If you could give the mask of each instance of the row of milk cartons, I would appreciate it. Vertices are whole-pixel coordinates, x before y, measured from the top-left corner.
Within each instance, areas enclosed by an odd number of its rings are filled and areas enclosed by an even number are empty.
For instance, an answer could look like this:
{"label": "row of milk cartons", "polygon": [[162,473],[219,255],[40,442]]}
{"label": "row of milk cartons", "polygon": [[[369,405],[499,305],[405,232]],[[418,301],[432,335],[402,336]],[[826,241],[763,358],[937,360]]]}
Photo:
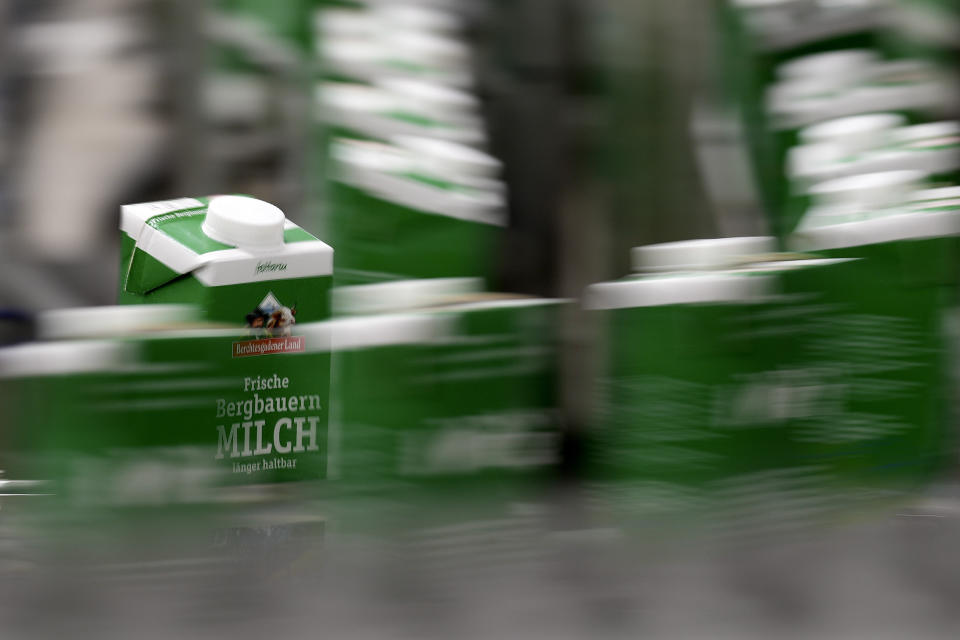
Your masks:
{"label": "row of milk cartons", "polygon": [[481,102],[475,93],[473,50],[465,34],[464,18],[456,8],[405,2],[366,2],[318,8],[314,17],[319,71],[315,92],[316,162],[320,225],[338,248],[337,285],[358,285],[413,278],[466,277],[492,278],[499,235],[506,222],[505,195],[500,163],[487,153],[487,137]]}
{"label": "row of milk cartons", "polygon": [[[806,194],[804,183],[840,172],[864,172],[904,168],[922,170],[938,179],[956,170],[958,162],[953,141],[958,127],[951,121],[960,109],[960,93],[955,75],[960,61],[960,39],[945,25],[960,24],[960,14],[947,3],[924,0],[844,2],[732,0],[723,14],[727,99],[741,115],[757,189],[769,216],[771,229],[783,242],[794,229],[805,207],[796,202]],[[871,119],[849,120],[867,114],[883,114]]]}
{"label": "row of milk cartons", "polygon": [[61,507],[216,504],[246,488],[306,483],[313,498],[330,498],[326,506],[374,523],[395,505],[400,511],[443,498],[466,506],[515,495],[521,486],[534,487],[555,465],[559,444],[556,391],[558,301],[485,293],[481,281],[466,279],[414,280],[332,289],[333,249],[294,224],[271,204],[243,196],[218,196],[124,206],[119,307],[65,310],[42,316],[38,341],[0,350],[5,415],[1,467],[14,479],[44,480]]}
{"label": "row of milk cartons", "polygon": [[789,241],[794,253],[778,252],[774,238],[725,238],[639,247],[634,253],[635,275],[591,288],[588,304],[604,314],[607,337],[596,434],[590,453],[592,481],[625,504],[668,504],[679,511],[709,506],[721,497],[763,505],[796,505],[793,515],[810,513],[846,497],[901,495],[935,478],[953,458],[950,381],[957,286],[960,207],[954,197],[932,200],[915,173],[895,172],[840,179],[816,193],[816,200]]}

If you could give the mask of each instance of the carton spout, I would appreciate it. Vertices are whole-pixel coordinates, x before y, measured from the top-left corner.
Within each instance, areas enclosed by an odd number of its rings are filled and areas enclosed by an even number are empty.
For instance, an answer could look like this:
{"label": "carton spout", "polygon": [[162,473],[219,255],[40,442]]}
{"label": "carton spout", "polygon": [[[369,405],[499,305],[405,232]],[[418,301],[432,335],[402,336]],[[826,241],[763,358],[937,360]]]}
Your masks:
{"label": "carton spout", "polygon": [[277,207],[267,202],[253,198],[237,196],[221,196],[213,198],[210,202],[202,228],[204,234],[217,241],[246,250],[259,250],[276,248],[284,245],[284,225],[286,221],[284,213]]}

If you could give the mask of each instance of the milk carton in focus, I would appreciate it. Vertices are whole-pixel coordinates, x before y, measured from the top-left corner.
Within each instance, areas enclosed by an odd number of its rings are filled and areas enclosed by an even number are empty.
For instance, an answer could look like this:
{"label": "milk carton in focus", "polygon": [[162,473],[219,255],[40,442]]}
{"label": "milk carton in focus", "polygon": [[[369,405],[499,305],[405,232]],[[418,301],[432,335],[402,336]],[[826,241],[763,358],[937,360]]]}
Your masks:
{"label": "milk carton in focus", "polygon": [[[129,424],[152,443],[163,432],[165,446],[194,445],[205,448],[210,460],[241,484],[323,479],[326,472],[326,436],[330,373],[329,335],[320,322],[329,318],[333,249],[291,222],[273,205],[248,197],[222,196],[209,199],[189,198],[123,207],[122,216],[122,253],[120,302],[127,305],[167,303],[196,305],[207,327],[191,332],[150,334],[137,340],[138,354],[149,370],[133,384],[120,383],[113,405],[134,415]],[[152,407],[152,411],[136,411],[138,406]]]}

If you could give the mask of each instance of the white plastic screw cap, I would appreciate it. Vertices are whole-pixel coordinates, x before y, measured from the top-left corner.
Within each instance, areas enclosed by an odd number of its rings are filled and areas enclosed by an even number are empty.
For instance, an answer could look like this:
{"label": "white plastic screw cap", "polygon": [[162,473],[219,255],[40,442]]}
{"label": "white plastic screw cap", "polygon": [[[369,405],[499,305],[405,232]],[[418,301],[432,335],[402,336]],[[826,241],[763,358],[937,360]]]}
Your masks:
{"label": "white plastic screw cap", "polygon": [[411,172],[419,167],[409,151],[390,145],[381,143],[343,139],[338,139],[332,144],[331,155],[336,162],[346,165],[382,172],[397,173]]}
{"label": "white plastic screw cap", "polygon": [[314,28],[320,40],[325,42],[335,38],[368,38],[374,36],[377,31],[378,24],[374,17],[367,12],[355,9],[343,9],[330,8],[317,12],[314,18]]}
{"label": "white plastic screw cap", "polygon": [[486,153],[468,146],[444,140],[415,136],[397,136],[391,141],[398,147],[407,150],[416,156],[427,171],[443,176],[493,178],[498,177],[502,165],[497,159]]}
{"label": "white plastic screw cap", "polygon": [[812,187],[810,193],[817,203],[824,205],[851,205],[866,209],[873,208],[882,208],[899,205],[909,201],[914,193],[919,190],[925,175],[922,171],[902,170],[864,174],[828,180]]}
{"label": "white plastic screw cap", "polygon": [[917,192],[912,196],[912,201],[917,202],[924,202],[951,199],[949,200],[960,199],[960,187],[954,186],[952,187],[942,187],[930,189],[925,189]]}
{"label": "white plastic screw cap", "polygon": [[960,122],[952,121],[940,121],[904,127],[892,133],[892,139],[897,142],[904,143],[940,138],[960,136]]}
{"label": "white plastic screw cap", "polygon": [[784,79],[795,79],[822,76],[840,76],[848,78],[867,74],[879,58],[875,52],[868,49],[846,49],[808,55],[790,61],[780,65],[777,69],[777,74]]}
{"label": "white plastic screw cap", "polygon": [[480,101],[471,93],[433,82],[401,77],[385,77],[377,80],[376,84],[394,96],[400,103],[414,111],[424,111],[435,112],[439,114],[448,114],[476,113],[480,107]]}
{"label": "white plastic screw cap", "polygon": [[835,119],[807,127],[799,132],[800,139],[808,144],[815,143],[830,142],[836,145],[846,154],[854,154],[880,147],[885,145],[893,130],[904,125],[906,121],[903,116],[893,113],[874,113]]}
{"label": "white plastic screw cap", "polygon": [[455,13],[438,8],[391,2],[380,5],[374,4],[372,13],[378,16],[383,23],[395,29],[432,34],[442,34],[455,33],[463,27],[463,20]]}
{"label": "white plastic screw cap", "polygon": [[286,218],[282,210],[267,202],[253,198],[238,196],[219,196],[211,199],[202,228],[203,232],[212,239],[242,248],[269,248],[282,245]]}
{"label": "white plastic screw cap", "polygon": [[640,272],[693,271],[720,268],[730,265],[749,256],[764,255],[776,251],[776,243],[772,237],[759,236],[757,237],[740,237],[692,240],[666,243],[638,247],[632,250],[632,259],[634,270]]}
{"label": "white plastic screw cap", "polygon": [[326,109],[347,112],[378,113],[392,110],[398,107],[399,103],[395,97],[381,88],[358,84],[344,83],[326,83],[316,88],[315,94],[316,102]]}
{"label": "white plastic screw cap", "polygon": [[810,179],[814,178],[820,173],[831,169],[843,158],[844,152],[842,147],[832,142],[823,142],[812,144],[798,145],[789,150],[787,160],[787,170],[789,177],[794,179],[803,178]]}

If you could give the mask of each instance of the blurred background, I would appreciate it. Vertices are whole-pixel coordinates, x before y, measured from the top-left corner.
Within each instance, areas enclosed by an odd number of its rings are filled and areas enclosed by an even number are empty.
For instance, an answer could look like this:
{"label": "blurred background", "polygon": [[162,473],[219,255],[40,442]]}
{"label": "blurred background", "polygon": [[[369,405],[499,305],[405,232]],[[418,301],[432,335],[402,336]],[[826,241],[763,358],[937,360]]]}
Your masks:
{"label": "blurred background", "polygon": [[[335,73],[321,72],[324,49],[362,57],[364,37],[341,19],[352,4],[332,2],[330,26],[316,16],[323,2],[284,2],[271,9],[258,3],[97,0],[81,3],[13,0],[4,6],[4,254],[31,271],[34,293],[16,292],[26,309],[113,302],[112,252],[120,204],[168,197],[172,194],[249,193],[275,203],[300,223],[323,220],[322,206],[310,197],[319,180],[311,168],[311,132],[324,122],[316,85]],[[711,97],[716,34],[711,33],[711,7],[700,3],[576,3],[416,2],[457,16],[448,25],[385,14],[392,31],[415,30],[411,56],[435,55],[469,79],[466,87],[486,135],[483,146],[504,164],[511,218],[496,272],[502,288],[538,294],[577,293],[581,285],[625,271],[627,250],[638,243],[710,235],[718,227],[691,144],[691,116]],[[631,157],[629,173],[612,188],[606,158],[615,153]],[[444,41],[452,32],[467,50],[456,47],[445,59]],[[632,215],[638,208],[664,210],[658,216]],[[610,229],[628,223],[631,231],[614,234]],[[564,283],[572,270],[583,283]]]}
{"label": "blurred background", "polygon": [[[0,4],[0,347],[3,503],[0,519],[0,619],[12,637],[45,637],[83,626],[92,637],[244,637],[278,632],[346,637],[953,637],[960,626],[960,486],[957,482],[956,404],[960,206],[960,6],[951,0],[3,0]],[[139,419],[110,408],[143,388],[166,394],[191,365],[205,365],[201,346],[167,378],[140,377],[117,360],[115,327],[126,326],[125,340],[164,340],[104,309],[99,331],[58,336],[44,319],[53,310],[114,305],[123,276],[118,229],[122,204],[239,193],[268,201],[336,251],[333,279],[334,352],[330,385],[331,433],[343,433],[339,457],[318,481],[179,494],[198,471],[167,442],[119,454],[102,423],[141,429]],[[111,461],[164,460],[149,476],[130,476],[61,462],[95,445],[20,436],[55,425],[90,430]],[[415,426],[427,435],[395,446],[377,438]],[[84,399],[101,391],[107,372],[118,386],[93,410]],[[162,346],[135,364],[169,365]],[[111,344],[108,357],[79,343],[93,337]],[[81,358],[112,363],[94,373],[75,364]],[[426,441],[438,458],[408,452]]]}

